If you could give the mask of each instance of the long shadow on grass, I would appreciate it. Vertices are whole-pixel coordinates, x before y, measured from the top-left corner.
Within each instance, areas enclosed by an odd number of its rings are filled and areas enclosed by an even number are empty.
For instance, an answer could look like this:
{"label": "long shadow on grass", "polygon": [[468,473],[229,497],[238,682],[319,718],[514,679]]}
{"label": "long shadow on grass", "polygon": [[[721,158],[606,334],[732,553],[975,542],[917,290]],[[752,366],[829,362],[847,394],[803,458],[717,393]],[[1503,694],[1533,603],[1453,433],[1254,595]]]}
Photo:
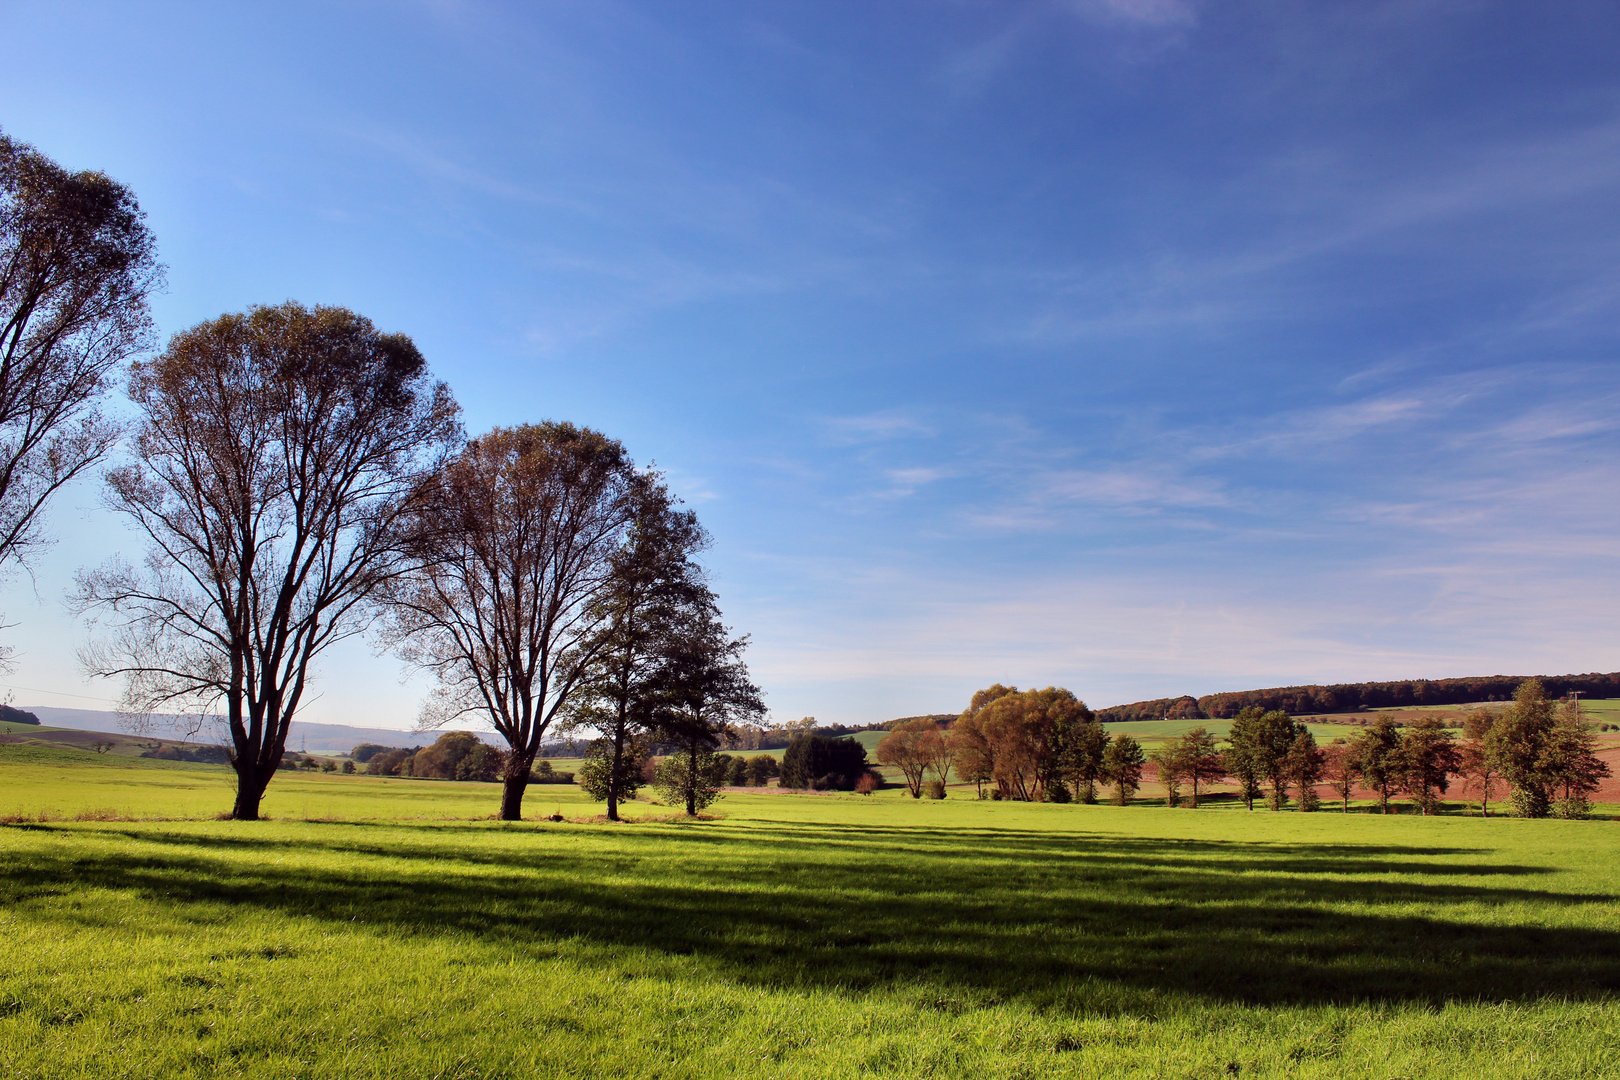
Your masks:
{"label": "long shadow on grass", "polygon": [[368,828],[330,825],[290,841],[260,837],[112,827],[87,831],[129,838],[127,850],[82,851],[65,842],[0,857],[0,904],[25,906],[30,917],[90,921],[100,916],[57,907],[48,898],[92,886],[134,893],[203,922],[218,922],[223,910],[297,915],[415,935],[455,931],[519,950],[618,950],[614,963],[653,972],[671,955],[716,977],[752,984],[867,988],[919,982],[950,1001],[1026,1000],[1041,1005],[1152,1009],[1162,993],[1245,1003],[1376,1001],[1526,1000],[1550,995],[1589,1000],[1620,992],[1620,935],[1595,929],[1482,923],[1492,905],[1530,903],[1546,915],[1614,899],[1489,883],[1496,874],[1542,874],[1542,869],[1465,862],[1452,850],[1211,842],[987,829],[846,829],[822,825],[644,829],[557,835],[489,830],[400,841],[431,829],[394,829],[386,839]]}

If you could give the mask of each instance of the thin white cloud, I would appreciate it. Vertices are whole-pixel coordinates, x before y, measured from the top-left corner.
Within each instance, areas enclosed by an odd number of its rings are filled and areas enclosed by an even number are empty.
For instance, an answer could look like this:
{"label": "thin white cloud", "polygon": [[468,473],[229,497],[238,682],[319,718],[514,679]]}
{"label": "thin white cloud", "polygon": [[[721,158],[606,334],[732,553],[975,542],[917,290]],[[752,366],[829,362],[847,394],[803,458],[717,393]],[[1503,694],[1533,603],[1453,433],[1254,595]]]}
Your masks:
{"label": "thin white cloud", "polygon": [[825,439],[833,444],[848,445],[877,443],[903,439],[932,438],[937,430],[930,424],[910,413],[897,410],[882,410],[858,415],[823,418],[820,423]]}

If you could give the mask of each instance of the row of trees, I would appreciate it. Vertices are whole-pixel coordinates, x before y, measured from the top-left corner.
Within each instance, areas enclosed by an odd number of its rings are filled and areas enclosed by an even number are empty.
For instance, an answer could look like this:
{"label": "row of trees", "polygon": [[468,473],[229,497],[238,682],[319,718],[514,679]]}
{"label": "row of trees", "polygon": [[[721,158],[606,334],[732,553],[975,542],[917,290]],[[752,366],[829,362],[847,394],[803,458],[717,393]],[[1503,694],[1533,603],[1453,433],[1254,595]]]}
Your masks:
{"label": "row of trees", "polygon": [[1130,735],[1111,736],[1085,705],[1063,688],[1023,691],[999,684],[978,692],[948,732],[929,718],[898,724],[877,747],[877,760],[900,771],[913,798],[920,797],[930,774],[942,784],[953,770],[959,780],[994,785],[991,797],[1032,801],[1096,801],[1100,786],[1112,786],[1114,799],[1123,805],[1139,790],[1146,763],[1154,765],[1170,806],[1179,805],[1185,788],[1194,807],[1210,785],[1232,780],[1250,810],[1260,799],[1273,809],[1316,810],[1323,783],[1338,794],[1345,810],[1358,786],[1373,792],[1383,813],[1394,795],[1407,794],[1424,813],[1435,813],[1455,778],[1479,797],[1482,812],[1489,814],[1490,800],[1505,789],[1520,816],[1582,816],[1609,767],[1596,756],[1594,735],[1573,697],[1557,707],[1538,679],[1519,685],[1511,708],[1501,713],[1480,709],[1467,716],[1459,740],[1439,717],[1423,717],[1403,727],[1382,716],[1351,740],[1320,748],[1308,728],[1284,711],[1247,708],[1234,717],[1225,744],[1202,726],[1166,741],[1149,756]]}
{"label": "row of trees", "polygon": [[1338,795],[1345,811],[1357,786],[1373,792],[1382,813],[1389,813],[1392,796],[1407,795],[1423,814],[1435,814],[1454,780],[1478,797],[1482,814],[1489,815],[1491,800],[1506,789],[1516,815],[1582,817],[1590,811],[1590,797],[1611,770],[1597,755],[1591,724],[1584,719],[1573,696],[1557,707],[1539,680],[1531,679],[1516,688],[1512,707],[1500,713],[1479,708],[1464,719],[1461,740],[1439,717],[1424,716],[1403,727],[1382,716],[1351,739],[1320,749],[1307,729],[1280,710],[1245,709],[1234,719],[1227,749],[1217,752],[1215,739],[1201,727],[1168,742],[1153,756],[1169,802],[1175,806],[1181,782],[1191,782],[1196,806],[1199,784],[1234,779],[1250,809],[1262,793],[1273,810],[1287,806],[1291,789],[1302,811],[1316,808],[1318,785],[1325,783]]}
{"label": "row of trees", "polygon": [[411,341],[342,308],[285,304],[221,316],[175,335],[158,356],[128,365],[125,384],[136,417],[131,430],[109,420],[99,406],[120,365],[149,350],[154,338],[147,299],[163,278],[153,240],[132,192],[97,172],[71,173],[0,134],[0,570],[21,567],[43,540],[41,512],[56,490],[122,446],[128,453],[107,475],[104,501],[150,541],[143,563],[114,562],[80,573],[71,599],[93,628],[82,662],[89,674],[123,681],[122,710],[132,718],[185,714],[197,729],[217,717],[226,729],[237,786],[233,816],[251,820],[285,755],[288,727],[309,693],[313,662],[335,643],[366,632],[434,676],[437,690],[420,722],[425,729],[482,717],[503,737],[501,817],[515,820],[543,738],[554,726],[588,729],[617,744],[629,733],[655,730],[693,755],[715,742],[726,722],[753,719],[763,710],[740,658],[746,641],[729,634],[695,560],[707,537],[654,472],[637,468],[616,439],[565,423],[522,424],[466,440],[455,400]]}

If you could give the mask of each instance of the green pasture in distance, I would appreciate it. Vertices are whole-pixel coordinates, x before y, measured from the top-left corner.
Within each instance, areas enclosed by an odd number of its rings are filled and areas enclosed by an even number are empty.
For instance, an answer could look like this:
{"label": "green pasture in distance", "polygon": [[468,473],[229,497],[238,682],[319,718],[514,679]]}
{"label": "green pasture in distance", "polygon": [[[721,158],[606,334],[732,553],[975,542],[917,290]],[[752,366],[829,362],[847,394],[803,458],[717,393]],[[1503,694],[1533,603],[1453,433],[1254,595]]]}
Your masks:
{"label": "green pasture in distance", "polygon": [[[1222,739],[1226,739],[1231,727],[1231,720],[1204,719],[1196,720],[1121,721],[1103,723],[1104,729],[1113,735],[1128,734],[1146,746],[1150,746],[1169,738],[1179,737],[1200,726]],[[1345,724],[1313,722],[1306,718],[1301,718],[1319,744],[1327,745],[1337,738],[1351,738],[1357,729]]]}
{"label": "green pasture in distance", "polygon": [[[0,826],[0,1059],[5,1077],[827,1077],[1455,1078],[1604,1077],[1620,1057],[1620,829],[1613,823],[1095,807],[831,795],[731,795],[715,806],[719,820],[621,825],[483,821],[494,786],[296,774],[276,778],[271,821],[88,821]],[[215,806],[225,775],[209,768],[88,765],[0,747],[0,799],[14,803],[19,779],[41,772],[29,797],[88,786],[88,801],[127,800]],[[293,821],[299,803],[334,813],[331,821]],[[536,816],[552,808],[534,791],[526,808]]]}
{"label": "green pasture in distance", "polygon": [[[83,751],[0,745],[0,817],[155,817],[210,818],[230,810],[234,800],[235,773],[228,766],[98,757]],[[271,818],[368,820],[372,819],[493,817],[499,808],[500,784],[453,782],[299,771],[279,772],[267,791],[262,811]],[[585,794],[575,785],[533,785],[525,803],[532,814],[551,813],[553,803],[565,813],[584,813]]]}

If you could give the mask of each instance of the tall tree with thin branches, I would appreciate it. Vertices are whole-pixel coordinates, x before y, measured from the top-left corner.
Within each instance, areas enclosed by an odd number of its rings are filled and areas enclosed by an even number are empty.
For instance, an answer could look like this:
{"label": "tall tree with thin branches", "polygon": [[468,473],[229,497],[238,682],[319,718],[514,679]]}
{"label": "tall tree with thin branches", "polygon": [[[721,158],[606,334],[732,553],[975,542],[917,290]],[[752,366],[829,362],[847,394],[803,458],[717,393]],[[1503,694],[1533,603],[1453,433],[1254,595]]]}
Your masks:
{"label": "tall tree with thin branches", "polygon": [[48,501],[64,485],[104,458],[116,441],[118,429],[97,407],[115,368],[154,342],[147,297],[161,285],[162,271],[155,258],[155,244],[132,192],[100,172],[69,172],[32,148],[0,133],[0,570],[27,566],[30,554],[45,542],[42,513]]}
{"label": "tall tree with thin branches", "polygon": [[602,632],[612,615],[602,602],[611,586],[650,479],[636,470],[621,443],[592,430],[557,421],[494,430],[472,441],[436,473],[412,508],[407,541],[415,565],[390,588],[387,632],[403,659],[432,673],[438,683],[418,726],[432,729],[469,716],[487,721],[509,747],[499,817],[518,821],[531,770],[545,734],[586,680],[612,639]]}
{"label": "tall tree with thin branches", "polygon": [[365,630],[376,595],[402,567],[397,526],[426,475],[459,436],[458,410],[445,385],[431,381],[424,359],[407,337],[379,333],[367,319],[335,306],[307,309],[291,302],[209,321],[175,336],[161,357],[132,366],[128,390],[141,418],[130,462],[108,473],[108,506],[133,522],[152,544],[143,570],[119,563],[79,575],[75,604],[107,631],[83,653],[91,674],[124,679],[123,708],[133,714],[223,711],[238,783],[234,817],[256,820],[265,789],[281,762],[290,724],[308,688],[311,664],[332,643]]}

